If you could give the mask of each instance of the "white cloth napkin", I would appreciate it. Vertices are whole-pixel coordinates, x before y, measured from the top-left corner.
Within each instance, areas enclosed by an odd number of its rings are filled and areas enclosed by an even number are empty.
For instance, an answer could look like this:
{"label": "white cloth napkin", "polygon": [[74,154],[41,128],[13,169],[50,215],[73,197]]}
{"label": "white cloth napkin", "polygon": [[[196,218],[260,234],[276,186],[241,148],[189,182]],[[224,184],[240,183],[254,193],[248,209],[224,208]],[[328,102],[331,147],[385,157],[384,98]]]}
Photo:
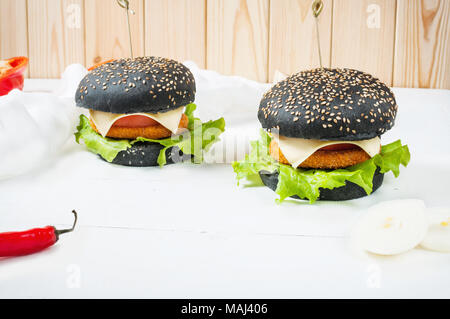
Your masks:
{"label": "white cloth napkin", "polygon": [[74,105],[74,97],[78,84],[87,71],[82,65],[70,65],[63,74],[60,86],[54,93],[30,93],[14,90],[7,95],[0,98],[0,180],[23,174],[43,165],[54,159],[58,152],[72,134],[76,125],[78,112]]}
{"label": "white cloth napkin", "polygon": [[198,107],[196,113],[201,119],[205,121],[224,116],[226,120],[227,127],[235,126],[253,121],[257,121],[257,112],[260,101],[263,95],[272,85],[270,84],[256,82],[239,76],[225,76],[214,71],[199,69],[194,62],[188,61],[183,64],[190,69],[194,76],[196,81],[197,90],[195,103]]}
{"label": "white cloth napkin", "polygon": [[240,160],[249,152],[249,142],[258,138],[260,125],[257,116],[258,109],[260,101],[263,95],[273,84],[261,83],[257,82],[238,76],[226,76],[213,71],[200,69],[194,62],[188,61],[183,63],[191,70],[195,78],[197,90],[195,102],[197,106],[196,115],[203,121],[214,120],[224,116],[226,123],[226,130],[220,137],[220,141],[212,146],[212,147],[205,155],[205,163],[232,163],[233,161]]}

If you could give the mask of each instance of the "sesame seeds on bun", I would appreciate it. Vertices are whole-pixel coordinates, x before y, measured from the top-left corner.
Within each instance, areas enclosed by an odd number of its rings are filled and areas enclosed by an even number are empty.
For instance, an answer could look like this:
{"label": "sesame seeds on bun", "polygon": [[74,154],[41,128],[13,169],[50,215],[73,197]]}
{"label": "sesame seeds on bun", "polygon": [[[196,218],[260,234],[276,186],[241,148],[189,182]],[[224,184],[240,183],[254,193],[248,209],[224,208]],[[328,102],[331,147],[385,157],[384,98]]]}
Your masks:
{"label": "sesame seeds on bun", "polygon": [[398,107],[392,91],[383,83],[369,74],[360,71],[349,69],[318,69],[301,72],[293,75],[273,86],[264,96],[260,104],[258,116],[263,128],[269,131],[277,130],[279,135],[306,139],[354,141],[374,138],[383,134],[394,125]]}
{"label": "sesame seeds on bun", "polygon": [[189,69],[181,63],[170,59],[155,57],[141,57],[133,59],[122,59],[107,63],[96,68],[86,75],[80,83],[75,97],[77,106],[99,111],[122,114],[141,113],[157,113],[170,111],[194,102],[196,90],[195,80]]}

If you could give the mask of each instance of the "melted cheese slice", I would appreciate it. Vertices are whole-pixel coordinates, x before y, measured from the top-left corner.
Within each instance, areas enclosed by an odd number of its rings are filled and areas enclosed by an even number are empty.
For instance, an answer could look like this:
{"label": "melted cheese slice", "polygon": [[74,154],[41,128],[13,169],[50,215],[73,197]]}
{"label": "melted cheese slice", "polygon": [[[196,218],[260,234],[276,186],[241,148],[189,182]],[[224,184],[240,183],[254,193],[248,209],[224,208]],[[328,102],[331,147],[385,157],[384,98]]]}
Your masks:
{"label": "melted cheese slice", "polygon": [[292,138],[274,134],[273,137],[277,142],[284,156],[293,167],[297,167],[318,150],[327,146],[339,144],[353,144],[358,146],[366,152],[371,157],[373,157],[380,152],[381,142],[379,136],[369,140],[353,141],[330,141],[312,140],[297,138]]}
{"label": "melted cheese slice", "polygon": [[90,114],[91,118],[100,134],[105,137],[115,122],[122,118],[134,115],[139,115],[147,117],[152,119],[156,121],[169,130],[173,133],[176,134],[180,123],[184,108],[180,106],[180,108],[163,113],[143,113],[121,114],[112,113],[97,111],[90,110]]}

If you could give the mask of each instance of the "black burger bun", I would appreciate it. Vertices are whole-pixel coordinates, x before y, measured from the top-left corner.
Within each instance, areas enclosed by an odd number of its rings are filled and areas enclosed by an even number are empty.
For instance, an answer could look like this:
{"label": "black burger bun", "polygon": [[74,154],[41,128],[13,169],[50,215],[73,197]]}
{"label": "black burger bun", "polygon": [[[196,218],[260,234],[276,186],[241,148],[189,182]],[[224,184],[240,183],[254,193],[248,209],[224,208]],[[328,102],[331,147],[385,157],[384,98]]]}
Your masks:
{"label": "black burger bun", "polygon": [[367,73],[351,69],[339,69],[320,68],[301,72],[293,75],[273,86],[264,96],[260,103],[258,116],[263,128],[270,132],[277,130],[277,134],[288,137],[322,140],[333,140],[352,141],[370,139],[383,134],[394,125],[397,112],[397,106],[395,98],[391,90],[378,79]]}
{"label": "black burger bun", "polygon": [[[112,162],[114,164],[126,166],[141,167],[159,166],[158,162],[158,158],[160,151],[165,147],[158,143],[146,142],[136,142],[132,147],[120,152]],[[190,155],[183,154],[181,150],[177,147],[171,147],[165,151],[167,164],[172,164],[186,161],[191,159]]]}
{"label": "black burger bun", "polygon": [[101,65],[90,72],[80,82],[75,98],[77,106],[98,111],[121,114],[142,113],[156,113],[165,112],[185,106],[195,101],[196,86],[193,75],[187,67],[176,61],[169,59],[157,57],[140,57],[133,59],[121,59]]}
{"label": "black burger bun", "polygon": [[[320,188],[320,195],[319,200],[326,201],[342,201],[355,199],[363,197],[368,196],[364,189],[359,186],[358,185],[348,181],[346,181],[346,185],[338,188],[330,189],[326,189]],[[277,189],[279,172],[275,172],[271,173],[266,171],[260,171],[259,174],[263,183],[268,187],[274,191]],[[384,178],[384,174],[380,173],[379,168],[375,173],[373,179],[373,189],[372,193],[381,187]],[[302,199],[296,195],[291,198],[298,199]]]}

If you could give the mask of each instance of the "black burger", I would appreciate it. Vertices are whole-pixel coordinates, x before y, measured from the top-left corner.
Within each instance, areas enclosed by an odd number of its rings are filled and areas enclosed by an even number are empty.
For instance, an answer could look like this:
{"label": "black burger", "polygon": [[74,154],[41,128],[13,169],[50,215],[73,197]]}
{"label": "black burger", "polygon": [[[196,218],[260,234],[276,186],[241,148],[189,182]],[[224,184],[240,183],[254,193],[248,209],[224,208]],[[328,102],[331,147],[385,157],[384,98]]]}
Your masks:
{"label": "black burger", "polygon": [[347,200],[362,197],[372,193],[382,185],[384,174],[391,170],[398,177],[400,164],[406,166],[410,158],[408,147],[402,145],[400,140],[382,147],[380,136],[394,126],[398,107],[392,91],[378,79],[366,73],[350,69],[324,69],[320,68],[295,74],[273,86],[264,96],[260,103],[258,117],[263,129],[261,140],[254,143],[252,152],[242,161],[232,164],[239,180],[246,179],[253,180],[257,174],[263,183],[277,193],[281,201],[289,197],[313,201],[320,200]]}
{"label": "black burger", "polygon": [[[196,85],[193,75],[187,67],[174,60],[156,57],[141,57],[134,59],[122,59],[106,63],[95,68],[84,77],[80,83],[75,98],[77,106],[89,109],[89,118],[82,114],[76,135],[77,142],[83,140],[88,149],[107,161],[116,164],[130,166],[160,166],[189,159],[198,162],[202,160],[202,150],[218,140],[218,136],[224,131],[225,124],[223,119],[202,123],[194,117]],[[207,140],[202,139],[208,129],[215,131],[207,133]]]}

